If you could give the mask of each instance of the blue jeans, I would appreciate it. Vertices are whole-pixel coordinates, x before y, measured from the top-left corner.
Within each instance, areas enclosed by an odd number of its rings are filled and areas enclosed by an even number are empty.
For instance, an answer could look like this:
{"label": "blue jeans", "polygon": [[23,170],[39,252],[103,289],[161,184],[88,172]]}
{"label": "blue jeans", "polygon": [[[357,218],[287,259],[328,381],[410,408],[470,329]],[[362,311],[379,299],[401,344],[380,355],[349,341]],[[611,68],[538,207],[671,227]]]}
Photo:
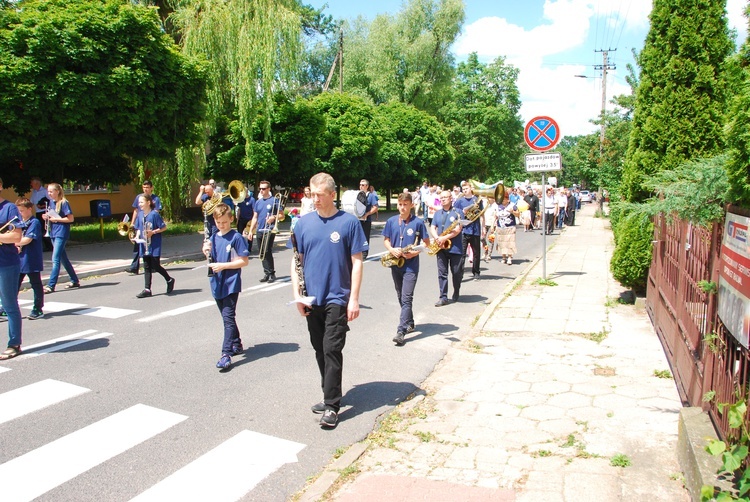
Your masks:
{"label": "blue jeans", "polygon": [[56,237],[52,239],[53,244],[52,263],[52,267],[48,283],[48,287],[54,290],[57,285],[61,262],[72,283],[78,283],[79,281],[78,277],[69,259],[65,250],[65,246],[68,239],[61,237]]}
{"label": "blue jeans", "polygon": [[406,271],[397,267],[391,267],[392,276],[394,283],[399,303],[401,308],[400,315],[399,324],[397,328],[397,333],[406,333],[407,328],[414,325],[413,308],[412,309],[414,292],[417,281],[417,274],[411,271]]}
{"label": "blue jeans", "polygon": [[215,299],[217,305],[220,311],[222,317],[224,329],[224,335],[222,347],[222,355],[226,354],[231,356],[233,352],[232,347],[236,344],[241,344],[240,333],[236,321],[236,309],[239,293],[233,293],[221,299]]}
{"label": "blue jeans", "polygon": [[21,345],[21,337],[22,325],[20,309],[18,303],[18,288],[20,272],[20,264],[7,266],[0,267],[0,300],[3,310],[7,313],[8,319],[8,330],[9,338],[8,347],[17,347]]}

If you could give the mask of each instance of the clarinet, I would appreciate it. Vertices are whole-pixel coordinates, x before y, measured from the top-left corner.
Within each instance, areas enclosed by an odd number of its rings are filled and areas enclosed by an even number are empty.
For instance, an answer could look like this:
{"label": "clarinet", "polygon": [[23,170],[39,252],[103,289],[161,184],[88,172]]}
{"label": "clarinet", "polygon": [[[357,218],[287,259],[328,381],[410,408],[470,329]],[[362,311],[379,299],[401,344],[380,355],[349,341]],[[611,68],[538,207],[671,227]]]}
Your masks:
{"label": "clarinet", "polygon": [[[304,277],[304,271],[303,266],[301,262],[300,255],[297,247],[297,243],[295,234],[292,231],[291,235],[291,239],[293,251],[293,257],[295,270],[298,280],[298,292],[300,297],[307,297],[307,292]],[[311,310],[310,306],[305,306],[304,309],[306,312],[310,312]]]}

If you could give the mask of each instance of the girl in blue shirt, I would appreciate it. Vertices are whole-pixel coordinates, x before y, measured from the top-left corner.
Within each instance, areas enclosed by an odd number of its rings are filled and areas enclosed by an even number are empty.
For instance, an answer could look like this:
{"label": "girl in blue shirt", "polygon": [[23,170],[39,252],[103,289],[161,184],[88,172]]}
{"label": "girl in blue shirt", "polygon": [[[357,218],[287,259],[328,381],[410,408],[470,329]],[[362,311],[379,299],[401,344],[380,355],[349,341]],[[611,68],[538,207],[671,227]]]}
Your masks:
{"label": "girl in blue shirt", "polygon": [[[18,279],[20,272],[20,259],[15,245],[21,240],[20,215],[15,205],[0,196],[0,228],[10,223],[15,229],[10,231],[10,226],[5,227],[6,231],[0,234],[0,301],[7,315],[9,340],[7,349],[0,356],[0,360],[9,359],[21,353],[21,317],[18,302]],[[3,187],[2,179],[0,179],[0,194]]]}
{"label": "girl in blue shirt", "polygon": [[70,227],[74,220],[74,216],[61,186],[55,182],[48,185],[49,211],[56,211],[56,216],[52,216],[48,213],[44,214],[43,218],[48,221],[50,234],[53,245],[52,266],[48,284],[43,291],[48,294],[54,292],[58,279],[61,263],[69,276],[71,282],[66,285],[64,289],[78,288],[80,286],[78,277],[67,255],[65,247],[70,235]]}
{"label": "girl in blue shirt", "polygon": [[161,234],[168,228],[155,207],[154,196],[142,194],[138,198],[139,213],[133,227],[139,231],[140,240],[145,242],[139,242],[139,256],[143,258],[144,268],[145,289],[135,296],[139,298],[144,298],[152,296],[151,288],[152,282],[152,276],[154,272],[158,273],[165,279],[167,286],[167,295],[173,291],[175,281],[160,264],[160,260],[162,239]]}
{"label": "girl in blue shirt", "polygon": [[19,198],[15,203],[23,221],[21,225],[23,235],[17,246],[21,263],[19,282],[19,287],[27,275],[34,294],[34,303],[31,313],[26,317],[31,320],[39,319],[44,317],[43,311],[44,299],[43,285],[41,275],[43,268],[43,230],[40,222],[35,216],[34,206],[28,198]]}

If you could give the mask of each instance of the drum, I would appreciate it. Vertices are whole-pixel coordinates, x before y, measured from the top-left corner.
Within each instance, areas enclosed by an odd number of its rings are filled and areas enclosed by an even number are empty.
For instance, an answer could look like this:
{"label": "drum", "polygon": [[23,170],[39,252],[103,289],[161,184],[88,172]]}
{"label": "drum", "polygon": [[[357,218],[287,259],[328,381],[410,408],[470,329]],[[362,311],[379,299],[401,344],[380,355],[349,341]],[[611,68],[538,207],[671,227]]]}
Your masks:
{"label": "drum", "polygon": [[345,191],[341,199],[341,207],[344,211],[353,215],[359,219],[363,219],[363,217],[366,212],[367,200],[367,196],[364,191],[356,190]]}

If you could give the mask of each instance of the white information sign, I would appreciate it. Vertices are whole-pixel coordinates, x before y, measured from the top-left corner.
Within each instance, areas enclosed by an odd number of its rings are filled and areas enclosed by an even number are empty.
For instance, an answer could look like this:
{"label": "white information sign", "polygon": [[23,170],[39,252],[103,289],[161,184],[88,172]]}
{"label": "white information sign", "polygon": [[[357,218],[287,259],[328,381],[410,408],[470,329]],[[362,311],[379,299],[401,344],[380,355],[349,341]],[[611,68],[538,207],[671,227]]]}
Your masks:
{"label": "white information sign", "polygon": [[541,154],[529,154],[525,155],[525,166],[527,172],[537,172],[558,171],[562,170],[561,153],[543,153]]}

